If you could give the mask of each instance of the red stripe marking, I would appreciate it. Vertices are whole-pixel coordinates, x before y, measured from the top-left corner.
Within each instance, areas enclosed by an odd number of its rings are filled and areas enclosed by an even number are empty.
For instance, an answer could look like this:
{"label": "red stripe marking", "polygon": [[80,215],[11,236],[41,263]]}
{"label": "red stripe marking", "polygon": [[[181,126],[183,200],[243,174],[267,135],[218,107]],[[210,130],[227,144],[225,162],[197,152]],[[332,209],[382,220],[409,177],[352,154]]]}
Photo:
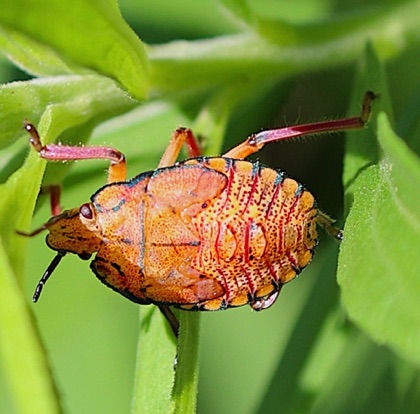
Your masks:
{"label": "red stripe marking", "polygon": [[241,213],[242,216],[247,209],[249,205],[250,204],[256,190],[259,180],[259,176],[258,172],[257,172],[254,177],[251,189],[249,193],[247,202],[244,208]]}
{"label": "red stripe marking", "polygon": [[250,230],[252,221],[253,221],[251,217],[246,224],[245,228],[244,249],[244,259],[245,263],[249,264],[250,260],[249,259],[250,239]]}
{"label": "red stripe marking", "polygon": [[286,217],[286,225],[290,223],[290,217],[294,211],[296,207],[297,202],[299,201],[300,195],[299,196],[295,196],[293,202],[288,211]]}
{"label": "red stripe marking", "polygon": [[268,217],[271,213],[271,210],[275,200],[277,199],[279,192],[281,188],[282,183],[280,181],[277,185],[276,183],[276,188],[274,193],[270,200],[265,216],[266,219],[268,219]]}
{"label": "red stripe marking", "polygon": [[225,208],[226,205],[229,201],[231,196],[232,184],[233,184],[235,171],[234,164],[234,162],[236,161],[227,159],[226,161],[229,163],[228,171],[229,175],[227,185],[225,190],[226,192],[226,198],[222,208]]}
{"label": "red stripe marking", "polygon": [[[217,258],[217,263],[221,264],[220,263],[220,255],[219,251],[220,233],[221,233],[220,228],[220,224],[218,221],[214,221],[217,226],[217,233],[215,239],[215,245],[214,245]],[[214,228],[212,225],[212,229]]]}

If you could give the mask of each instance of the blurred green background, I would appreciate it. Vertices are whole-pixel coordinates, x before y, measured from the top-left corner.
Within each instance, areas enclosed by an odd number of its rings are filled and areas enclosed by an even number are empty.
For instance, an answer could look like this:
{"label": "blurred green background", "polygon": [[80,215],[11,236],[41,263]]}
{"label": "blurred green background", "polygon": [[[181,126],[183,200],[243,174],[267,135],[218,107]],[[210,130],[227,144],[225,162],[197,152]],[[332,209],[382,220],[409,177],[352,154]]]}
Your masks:
{"label": "blurred green background", "polygon": [[[313,262],[296,281],[285,287],[276,305],[266,312],[256,313],[246,308],[202,315],[200,347],[199,413],[415,413],[420,412],[420,381],[418,370],[383,346],[376,344],[347,320],[341,306],[335,274],[338,245],[322,233],[321,242]],[[135,363],[139,307],[102,286],[89,270],[87,263],[69,254],[62,262],[36,305],[30,304],[56,380],[64,410],[69,413],[125,413],[130,411]],[[249,133],[274,126],[345,116],[350,100],[356,68],[354,61],[313,71],[311,65],[294,76],[250,89],[237,104],[229,117],[224,148],[228,148],[245,139]],[[155,168],[173,129],[179,125],[191,126],[208,96],[208,92],[183,96],[179,90],[177,94],[162,95],[122,116],[111,120],[97,128],[90,143],[114,146],[126,154],[130,178],[143,170]],[[121,0],[119,4],[123,16],[146,44],[163,44],[178,39],[194,40],[241,32],[245,28],[217,1]],[[341,180],[344,139],[340,134],[321,138],[274,145],[257,155],[265,164],[282,169],[307,186],[316,197],[321,208],[343,223],[343,191]],[[392,1],[297,0],[288,2],[254,0],[247,3],[262,16],[279,19],[290,24],[305,24],[364,13],[368,9],[378,11],[391,5]],[[403,120],[418,113],[420,78],[419,43],[414,42],[386,62],[386,71],[398,133],[406,134]],[[106,180],[106,163],[88,161],[75,164],[63,183],[62,206],[73,207],[85,202]],[[29,240],[26,261],[25,294],[29,301],[38,280],[54,255],[39,236]],[[0,81],[5,82],[30,78],[2,57],[0,61]],[[0,413],[14,413],[7,382],[0,364]],[[50,215],[48,202],[41,202],[31,228],[40,226]],[[22,138],[16,145],[25,154],[26,139]],[[415,120],[413,129],[418,135],[419,127]]]}

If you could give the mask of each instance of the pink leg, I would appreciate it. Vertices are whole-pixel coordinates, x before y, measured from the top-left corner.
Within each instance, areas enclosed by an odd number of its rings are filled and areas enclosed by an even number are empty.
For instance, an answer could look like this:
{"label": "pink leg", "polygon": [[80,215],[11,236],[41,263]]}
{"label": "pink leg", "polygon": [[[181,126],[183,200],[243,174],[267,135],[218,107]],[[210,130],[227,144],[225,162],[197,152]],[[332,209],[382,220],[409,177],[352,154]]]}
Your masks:
{"label": "pink leg", "polygon": [[[43,158],[54,161],[82,160],[85,159],[106,159],[110,160],[110,165],[108,173],[108,183],[126,180],[126,165],[124,155],[115,149],[106,147],[91,147],[55,145],[55,144],[43,146],[40,140],[40,136],[35,126],[25,121],[24,128],[30,135],[30,143],[39,154]],[[42,192],[50,194],[51,211],[53,216],[61,215],[60,196],[60,185],[51,185],[42,189]],[[24,235],[30,237],[34,236],[46,229],[45,224],[39,228],[29,233],[17,231],[18,234]]]}
{"label": "pink leg", "polygon": [[369,117],[371,110],[371,105],[376,96],[372,91],[366,92],[363,100],[362,109],[360,116],[329,121],[294,126],[277,129],[263,131],[259,133],[249,136],[247,140],[227,152],[224,156],[228,158],[242,159],[261,150],[267,143],[287,140],[296,137],[316,134],[324,132],[331,132],[352,129],[358,129],[363,127],[366,123]]}
{"label": "pink leg", "polygon": [[65,161],[91,159],[108,159],[110,162],[110,166],[108,172],[108,183],[118,182],[126,180],[126,164],[124,155],[116,149],[108,147],[84,146],[69,146],[53,144],[42,146],[38,132],[32,124],[25,122],[24,128],[30,135],[30,143],[43,159],[55,161]]}

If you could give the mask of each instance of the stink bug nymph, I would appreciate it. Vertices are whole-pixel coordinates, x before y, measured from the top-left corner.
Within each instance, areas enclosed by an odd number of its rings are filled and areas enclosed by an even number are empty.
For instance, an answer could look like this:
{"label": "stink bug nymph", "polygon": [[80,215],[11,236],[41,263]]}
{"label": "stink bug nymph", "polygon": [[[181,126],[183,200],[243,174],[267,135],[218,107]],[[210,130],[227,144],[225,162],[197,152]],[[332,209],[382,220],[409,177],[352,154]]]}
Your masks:
{"label": "stink bug nymph", "polygon": [[[104,147],[85,147],[58,145],[42,145],[36,128],[30,123],[24,124],[32,146],[43,159],[54,160],[109,159],[108,183],[93,194],[90,201],[77,208],[61,212],[57,186],[49,187],[52,203],[53,217],[40,228],[25,235],[32,236],[44,230],[48,231],[46,242],[57,254],[38,283],[32,300],[37,301],[44,285],[62,258],[68,253],[73,253],[86,260],[95,255],[90,265],[93,272],[103,283],[136,303],[158,305],[176,333],[179,325],[168,306],[172,306],[187,310],[217,310],[249,304],[255,310],[267,309],[275,302],[283,285],[296,277],[311,261],[317,241],[317,224],[339,240],[343,233],[335,228],[331,219],[317,208],[313,195],[300,184],[281,171],[277,171],[245,159],[268,143],[321,132],[360,128],[367,122],[374,93],[366,92],[360,116],[264,131],[251,135],[245,141],[219,157],[202,157],[197,143],[190,129],[180,128],[175,131],[157,169],[145,172],[127,181],[125,156],[116,149]],[[175,162],[184,142],[190,158],[181,162]]]}

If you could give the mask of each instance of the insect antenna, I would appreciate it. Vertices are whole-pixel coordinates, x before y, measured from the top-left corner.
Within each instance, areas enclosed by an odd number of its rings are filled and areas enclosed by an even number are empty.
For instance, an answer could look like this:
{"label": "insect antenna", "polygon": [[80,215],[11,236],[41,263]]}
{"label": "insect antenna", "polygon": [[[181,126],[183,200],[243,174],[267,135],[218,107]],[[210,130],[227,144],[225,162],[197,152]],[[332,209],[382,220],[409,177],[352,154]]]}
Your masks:
{"label": "insect antenna", "polygon": [[33,237],[46,230],[47,230],[47,228],[46,223],[31,232],[27,232],[18,230],[15,230],[16,234],[27,237]]}
{"label": "insect antenna", "polygon": [[58,251],[57,254],[52,261],[37,284],[33,297],[33,301],[35,304],[38,300],[42,291],[43,287],[53,272],[60,262],[63,257],[65,256],[66,252],[60,251]]}

